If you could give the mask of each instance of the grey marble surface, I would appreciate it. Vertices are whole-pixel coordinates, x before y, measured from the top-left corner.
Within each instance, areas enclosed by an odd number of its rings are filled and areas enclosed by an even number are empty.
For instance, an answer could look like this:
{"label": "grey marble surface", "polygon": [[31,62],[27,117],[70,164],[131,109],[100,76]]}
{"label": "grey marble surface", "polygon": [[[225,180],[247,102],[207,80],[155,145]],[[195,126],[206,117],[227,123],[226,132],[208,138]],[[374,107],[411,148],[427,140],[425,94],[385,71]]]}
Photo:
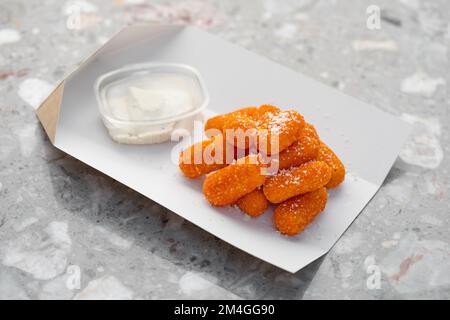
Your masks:
{"label": "grey marble surface", "polygon": [[[354,1],[321,0],[275,1],[220,1],[150,2],[133,0],[97,1],[20,1],[2,0],[0,7],[0,298],[36,299],[111,298],[155,299],[160,298],[327,299],[450,298],[449,171],[449,86],[450,3],[444,0]],[[198,25],[221,37],[312,77],[413,123],[414,131],[380,190],[331,251],[325,256],[295,274],[290,274],[250,256],[214,237],[149,200],[52,147],[32,110],[47,93],[84,59],[123,26],[140,21],[182,22]],[[381,29],[370,30],[366,27],[367,7],[373,3],[381,8]]]}

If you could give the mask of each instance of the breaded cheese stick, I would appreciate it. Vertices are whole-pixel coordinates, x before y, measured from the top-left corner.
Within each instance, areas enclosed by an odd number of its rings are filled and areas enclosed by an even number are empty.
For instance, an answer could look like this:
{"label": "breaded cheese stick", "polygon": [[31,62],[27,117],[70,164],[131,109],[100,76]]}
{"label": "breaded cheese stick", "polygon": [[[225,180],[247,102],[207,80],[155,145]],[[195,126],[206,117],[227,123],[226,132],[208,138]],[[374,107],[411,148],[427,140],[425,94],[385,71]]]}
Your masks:
{"label": "breaded cheese stick", "polygon": [[213,173],[207,176],[203,185],[203,192],[207,200],[214,206],[224,206],[233,204],[239,200],[242,197],[251,192],[263,184],[266,176],[262,173],[263,166],[260,162],[258,155],[250,155],[236,161],[236,162]]}
{"label": "breaded cheese stick", "polygon": [[327,202],[327,193],[326,188],[323,187],[316,190],[290,199],[280,204],[274,211],[274,224],[277,230],[286,235],[293,236],[304,230],[306,226],[312,222],[318,214],[324,210]]}
{"label": "breaded cheese stick", "polygon": [[327,163],[331,167],[332,171],[331,179],[326,186],[328,188],[335,188],[343,182],[345,178],[345,168],[342,162],[334,152],[325,143],[321,142],[317,158],[317,160],[323,161]]}
{"label": "breaded cheese stick", "polygon": [[205,125],[205,131],[212,129],[223,131],[227,123],[232,123],[236,121],[246,122],[244,121],[250,119],[257,121],[259,117],[265,113],[270,112],[277,112],[281,110],[277,107],[272,105],[262,105],[259,107],[254,107],[254,106],[242,108],[229,113],[215,116],[208,119]]}
{"label": "breaded cheese stick", "polygon": [[314,127],[310,123],[306,123],[298,138],[294,143],[284,150],[279,154],[279,169],[286,169],[291,167],[298,166],[306,162],[316,159],[319,151],[320,144],[320,140],[318,135]]}
{"label": "breaded cheese stick", "polygon": [[252,217],[257,217],[263,214],[267,210],[269,203],[264,194],[261,188],[258,188],[253,191],[245,195],[239,199],[236,203],[240,210]]}
{"label": "breaded cheese stick", "polygon": [[262,105],[257,108],[246,108],[235,114],[230,114],[225,120],[222,127],[222,133],[226,138],[228,142],[242,149],[249,149],[257,150],[258,138],[258,131],[262,124],[264,118],[271,114],[280,113],[280,108],[270,105]]}
{"label": "breaded cheese stick", "polygon": [[246,120],[250,118],[255,119],[258,114],[258,107],[245,107],[247,108],[242,108],[232,112],[226,114],[220,115],[215,116],[208,119],[205,125],[205,131],[208,137],[208,130],[213,129],[220,130],[218,131],[223,132],[224,128],[227,123],[235,121],[237,122]]}
{"label": "breaded cheese stick", "polygon": [[268,200],[273,203],[280,203],[292,197],[316,190],[326,185],[331,180],[331,167],[322,161],[312,161],[296,167],[282,171],[276,175],[267,178],[263,187],[263,192]]}
{"label": "breaded cheese stick", "polygon": [[227,144],[221,135],[219,135],[192,145],[181,152],[179,160],[179,168],[186,177],[191,178],[195,178],[219,169],[224,167],[233,161],[235,150],[233,146]]}
{"label": "breaded cheese stick", "polygon": [[260,116],[258,130],[258,148],[259,152],[269,155],[281,152],[294,143],[304,126],[304,119],[299,113],[294,110],[266,112]]}

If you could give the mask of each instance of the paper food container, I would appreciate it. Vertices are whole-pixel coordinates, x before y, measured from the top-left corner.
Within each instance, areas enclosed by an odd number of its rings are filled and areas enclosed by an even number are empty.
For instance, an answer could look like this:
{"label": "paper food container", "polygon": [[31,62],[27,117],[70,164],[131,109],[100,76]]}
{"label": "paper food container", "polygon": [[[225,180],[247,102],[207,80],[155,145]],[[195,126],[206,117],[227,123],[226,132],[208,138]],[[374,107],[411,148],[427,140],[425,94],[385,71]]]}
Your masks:
{"label": "paper food container", "polygon": [[[39,119],[54,146],[153,200],[214,235],[248,253],[290,272],[297,271],[328,252],[378,190],[390,169],[409,131],[409,126],[397,118],[289,69],[191,26],[169,25],[145,25],[125,28],[90,57],[73,73],[59,84],[37,110]],[[209,93],[208,113],[212,114],[229,112],[244,106],[267,104],[296,109],[310,122],[315,125],[320,136],[341,158],[348,171],[345,182],[338,188],[330,191],[326,210],[300,235],[287,238],[274,230],[271,211],[256,219],[249,219],[234,208],[216,208],[209,205],[201,191],[202,179],[190,180],[182,176],[177,165],[170,159],[177,148],[177,142],[143,145],[127,145],[114,142],[102,122],[94,88],[96,80],[103,75],[127,65],[152,62],[181,64],[192,66],[201,73]]]}

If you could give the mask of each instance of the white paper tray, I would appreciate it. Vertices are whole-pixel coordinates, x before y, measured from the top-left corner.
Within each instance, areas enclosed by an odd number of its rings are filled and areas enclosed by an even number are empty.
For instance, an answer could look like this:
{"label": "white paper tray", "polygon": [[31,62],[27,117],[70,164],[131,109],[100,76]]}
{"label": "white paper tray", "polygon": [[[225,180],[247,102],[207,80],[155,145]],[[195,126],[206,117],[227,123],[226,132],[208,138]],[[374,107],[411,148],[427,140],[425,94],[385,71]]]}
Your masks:
{"label": "white paper tray", "polygon": [[[377,191],[391,167],[409,131],[409,126],[400,120],[373,107],[282,66],[193,27],[163,25],[132,26],[123,30],[101,48],[64,81],[40,107],[37,113],[52,142],[58,148],[159,203],[186,219],[227,242],[255,256],[290,272],[295,272],[326,253],[331,248]],[[224,113],[240,107],[270,103],[285,108],[296,108],[309,121],[315,125],[321,137],[341,157],[349,172],[344,183],[337,190],[331,190],[327,208],[306,231],[296,237],[290,238],[281,235],[273,229],[270,211],[258,219],[247,219],[239,211],[229,208],[213,208],[206,202],[201,191],[201,180],[191,181],[182,176],[178,168],[170,159],[173,143],[154,145],[121,145],[113,142],[102,124],[93,88],[95,80],[100,75],[125,65],[152,61],[188,64],[201,71],[210,94],[210,113]]]}

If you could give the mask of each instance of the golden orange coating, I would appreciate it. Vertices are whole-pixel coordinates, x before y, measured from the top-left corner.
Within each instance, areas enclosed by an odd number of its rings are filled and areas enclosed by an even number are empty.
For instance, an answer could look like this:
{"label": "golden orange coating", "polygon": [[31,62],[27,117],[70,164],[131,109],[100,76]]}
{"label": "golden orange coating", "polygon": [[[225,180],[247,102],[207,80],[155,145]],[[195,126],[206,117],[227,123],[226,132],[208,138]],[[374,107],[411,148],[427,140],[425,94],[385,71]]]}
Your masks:
{"label": "golden orange coating", "polygon": [[236,161],[236,162],[213,173],[207,176],[203,185],[203,192],[207,200],[214,206],[224,206],[233,204],[239,200],[242,197],[260,186],[264,183],[265,177],[262,172],[262,165],[257,155],[250,155]]}
{"label": "golden orange coating", "polygon": [[257,140],[257,120],[254,119],[256,118],[243,116],[244,117],[235,117],[231,119],[227,120],[223,127],[223,131],[222,132],[226,139],[228,143],[233,145],[238,148],[243,149],[247,149],[252,146],[256,146]]}
{"label": "golden orange coating", "polygon": [[263,214],[267,210],[269,203],[264,194],[261,188],[259,188],[245,195],[236,202],[236,204],[240,210],[252,217],[257,217]]}
{"label": "golden orange coating", "polygon": [[271,105],[266,104],[259,107],[254,107],[254,106],[242,108],[226,114],[220,115],[215,116],[208,119],[205,125],[205,131],[209,129],[216,129],[222,131],[228,122],[233,122],[236,120],[250,119],[257,120],[262,115],[267,112],[277,112],[281,110],[278,107]]}
{"label": "golden orange coating", "polygon": [[335,188],[343,182],[345,178],[345,168],[342,162],[339,158],[325,143],[321,142],[317,158],[317,160],[323,161],[327,163],[331,167],[332,171],[331,179],[326,186],[328,188]]}
{"label": "golden orange coating", "polygon": [[326,185],[331,180],[331,168],[324,161],[312,161],[287,170],[280,171],[277,175],[269,177],[264,183],[263,192],[268,200],[273,203],[280,203],[292,197],[309,192],[313,191]]}
{"label": "golden orange coating", "polygon": [[283,111],[279,110],[277,111],[265,112],[260,116],[258,130],[258,150],[261,152],[269,155],[280,152],[284,150],[297,140],[298,137],[304,126],[304,119],[299,113],[293,110]]}
{"label": "golden orange coating", "polygon": [[327,193],[326,188],[323,187],[316,190],[290,199],[280,204],[274,211],[274,224],[277,230],[286,235],[293,236],[304,230],[306,226],[312,222],[320,212],[322,212],[325,208],[327,200]]}
{"label": "golden orange coating", "polygon": [[294,143],[284,150],[279,154],[279,169],[286,169],[294,166],[298,166],[306,162],[316,159],[319,151],[320,143],[319,137],[314,127],[310,123],[305,123],[305,126],[301,132],[298,138]]}
{"label": "golden orange coating", "polygon": [[271,105],[263,105],[258,108],[254,107],[243,108],[231,113],[225,115],[221,118],[216,117],[209,120],[208,121],[204,129],[210,129],[221,130],[222,134],[226,137],[227,141],[231,144],[242,149],[246,148],[247,149],[252,147],[253,145],[255,150],[257,149],[257,130],[259,126],[259,120],[264,113],[275,112],[279,112],[280,109]]}
{"label": "golden orange coating", "polygon": [[235,153],[234,147],[227,144],[221,135],[219,135],[192,145],[181,152],[179,160],[179,167],[184,175],[189,178],[195,178],[219,169],[224,167],[233,161]]}
{"label": "golden orange coating", "polygon": [[[263,153],[269,154],[277,153],[286,148],[293,143],[304,125],[303,117],[297,112],[292,110],[284,111],[273,105],[262,105],[259,107],[250,107],[241,109],[227,114],[214,117],[208,120],[205,126],[205,130],[215,129],[214,135],[220,130],[229,143],[242,148],[249,148],[253,145]],[[211,135],[207,132],[207,136]]]}
{"label": "golden orange coating", "polygon": [[245,107],[247,108],[242,108],[232,112],[222,115],[218,115],[208,119],[205,125],[205,130],[208,137],[208,130],[213,129],[220,130],[218,131],[222,132],[227,124],[235,122],[244,122],[244,120],[257,118],[258,112],[258,107]]}
{"label": "golden orange coating", "polygon": [[279,112],[280,110],[281,109],[273,105],[268,104],[264,104],[264,105],[259,106],[258,110],[259,116],[261,116],[266,113],[270,112],[274,113],[275,112]]}
{"label": "golden orange coating", "polygon": [[234,146],[235,150],[235,155],[234,159],[237,160],[247,156],[251,154],[257,154],[255,153],[250,153],[250,150],[248,149],[243,149],[235,147]]}

